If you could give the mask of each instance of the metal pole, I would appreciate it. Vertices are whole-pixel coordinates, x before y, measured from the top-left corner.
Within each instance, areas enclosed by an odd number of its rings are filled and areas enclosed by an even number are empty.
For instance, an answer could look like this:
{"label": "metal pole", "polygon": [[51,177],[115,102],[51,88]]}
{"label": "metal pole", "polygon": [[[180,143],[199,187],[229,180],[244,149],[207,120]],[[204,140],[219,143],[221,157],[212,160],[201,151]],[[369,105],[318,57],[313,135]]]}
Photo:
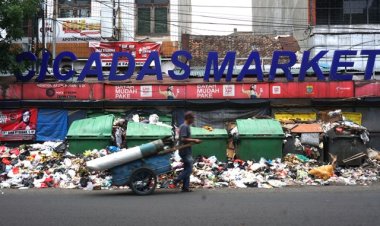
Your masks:
{"label": "metal pole", "polygon": [[45,17],[47,10],[47,5],[45,1],[43,1],[44,6],[43,4],[42,8],[43,6],[42,10],[43,8],[42,24],[41,30],[42,34],[42,42],[43,48],[46,48],[45,35],[46,31],[45,33]]}
{"label": "metal pole", "polygon": [[58,1],[56,0],[54,0],[53,5],[54,5],[53,14],[53,36],[52,40],[53,44],[52,55],[52,59],[54,60],[56,56],[56,38],[57,30],[56,32],[57,26],[57,17],[58,5]]}
{"label": "metal pole", "polygon": [[121,39],[121,23],[122,25],[121,16],[121,11],[120,4],[120,0],[118,0],[118,10],[117,8],[118,16],[118,25],[117,36],[117,40],[120,41]]}
{"label": "metal pole", "polygon": [[117,1],[113,0],[112,1],[113,16],[112,20],[113,36],[112,34],[114,40],[115,39],[116,39],[117,34],[116,29],[116,2]]}

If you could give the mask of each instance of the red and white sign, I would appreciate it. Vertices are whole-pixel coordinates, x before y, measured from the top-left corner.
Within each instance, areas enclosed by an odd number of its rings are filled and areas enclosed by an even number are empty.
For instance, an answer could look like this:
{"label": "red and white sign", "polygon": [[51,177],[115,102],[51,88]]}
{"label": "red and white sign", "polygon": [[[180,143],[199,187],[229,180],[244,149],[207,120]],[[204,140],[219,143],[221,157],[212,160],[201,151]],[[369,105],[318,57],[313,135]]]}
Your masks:
{"label": "red and white sign", "polygon": [[205,85],[201,84],[197,85],[187,85],[186,90],[186,99],[252,99],[265,98],[269,98],[269,85],[266,83],[261,83],[259,84],[213,84]]}
{"label": "red and white sign", "polygon": [[104,98],[103,92],[104,84],[100,83],[85,83],[81,84],[69,83],[24,83],[22,91],[23,95],[23,99],[28,100],[82,100],[100,100]]}
{"label": "red and white sign", "polygon": [[186,86],[168,85],[105,85],[105,98],[108,100],[129,100],[152,99],[162,99],[160,100],[169,99],[186,99]]}
{"label": "red and white sign", "polygon": [[269,85],[265,83],[262,84],[225,84],[203,85],[105,85],[105,98],[109,100],[123,100],[156,99],[164,100],[165,99],[244,99],[269,98]]}
{"label": "red and white sign", "polygon": [[27,109],[23,110],[19,109],[17,110],[6,110],[0,111],[0,141],[6,141],[29,140],[33,140],[35,136],[36,131],[37,113],[37,109]]}
{"label": "red and white sign", "polygon": [[12,100],[21,99],[22,95],[22,85],[20,84],[11,84],[9,85],[1,85],[0,88],[0,100]]}
{"label": "red and white sign", "polygon": [[12,84],[5,86],[1,86],[1,90],[0,100],[14,100],[18,99],[31,100],[136,100],[153,99],[157,100],[174,99],[188,100],[199,99],[257,99],[262,98],[267,99],[312,98],[316,99],[329,98],[375,97],[380,95],[380,83],[376,82],[372,83],[356,83],[355,87],[353,81],[343,81],[341,82],[301,82],[244,84],[240,83],[236,84],[203,84],[169,85],[149,84],[139,85],[118,85],[99,83],[34,83]]}
{"label": "red and white sign", "polygon": [[281,98],[285,99],[290,98],[350,98],[354,96],[354,86],[352,81],[346,81],[342,82],[299,82],[277,83],[270,83],[270,98]]}
{"label": "red and white sign", "polygon": [[[115,52],[127,52],[134,56],[137,65],[141,65],[145,62],[149,55],[153,51],[160,52],[160,44],[151,42],[107,42],[93,43],[93,42],[88,45],[92,52],[99,52],[101,57],[102,62],[102,66],[107,67],[111,67],[112,57]],[[128,61],[124,58],[120,58],[118,62],[118,66],[128,66]]]}

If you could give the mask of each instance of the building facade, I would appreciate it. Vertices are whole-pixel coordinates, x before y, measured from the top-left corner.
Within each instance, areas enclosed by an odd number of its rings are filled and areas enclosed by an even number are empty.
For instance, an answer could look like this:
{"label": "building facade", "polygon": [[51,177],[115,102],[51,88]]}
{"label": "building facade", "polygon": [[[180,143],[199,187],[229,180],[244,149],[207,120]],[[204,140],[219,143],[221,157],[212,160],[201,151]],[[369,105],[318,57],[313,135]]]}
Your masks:
{"label": "building facade", "polygon": [[53,51],[54,42],[57,54],[61,51],[66,50],[76,53],[79,58],[86,58],[89,53],[89,45],[94,42],[121,41],[139,42],[144,41],[148,42],[171,43],[166,45],[178,48],[181,35],[190,32],[189,25],[191,22],[191,0],[46,0],[44,7],[45,17],[38,20],[39,26],[38,41],[43,47]]}
{"label": "building facade", "polygon": [[[278,1],[252,0],[252,15],[253,33],[264,33],[282,35],[292,35],[296,37],[303,51],[310,50],[315,54],[322,50],[335,50],[341,49],[348,50],[380,49],[380,17],[380,0],[286,0]],[[354,57],[355,69],[360,71],[364,70],[366,63],[366,58],[360,57]],[[331,51],[325,57],[326,62],[331,61],[333,52]],[[380,61],[378,60],[375,65],[377,70],[380,70]]]}

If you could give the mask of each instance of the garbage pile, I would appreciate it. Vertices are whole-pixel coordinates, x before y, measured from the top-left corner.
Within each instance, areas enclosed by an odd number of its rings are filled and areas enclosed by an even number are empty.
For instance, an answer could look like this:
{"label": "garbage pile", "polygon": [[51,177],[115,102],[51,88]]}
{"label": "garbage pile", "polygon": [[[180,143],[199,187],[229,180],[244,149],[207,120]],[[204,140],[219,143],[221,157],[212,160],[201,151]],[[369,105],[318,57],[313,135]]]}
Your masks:
{"label": "garbage pile", "polygon": [[[255,187],[262,188],[276,188],[288,186],[325,185],[333,184],[334,185],[368,185],[380,179],[380,156],[379,152],[372,150],[374,157],[361,167],[349,168],[340,168],[335,166],[335,162],[325,165],[315,160],[307,158],[306,156],[297,154],[289,154],[282,159],[266,160],[262,158],[259,162],[236,160],[225,163],[217,161],[215,157],[206,158],[200,157],[195,160],[193,174],[190,179],[193,186],[197,188],[218,188],[222,187],[239,188]],[[172,168],[178,173],[181,169],[182,163],[175,161]],[[163,182],[163,185],[168,184]],[[169,178],[165,177],[164,180]]]}
{"label": "garbage pile", "polygon": [[[286,153],[303,154],[310,158],[322,161],[325,160],[327,156],[323,156],[325,145],[324,138],[328,137],[331,140],[339,136],[358,136],[364,145],[369,143],[370,140],[367,128],[345,118],[341,110],[334,110],[336,111],[319,112],[319,120],[308,120],[306,121],[298,119],[286,120],[281,120],[286,137],[284,151]],[[346,161],[351,161],[362,157],[366,155],[364,152],[356,156],[356,155]],[[340,159],[339,163],[342,163],[343,159]]]}
{"label": "garbage pile", "polygon": [[81,156],[75,156],[68,153],[62,148],[63,142],[46,142],[42,144],[22,145],[17,148],[9,148],[5,146],[0,146],[0,188],[13,188],[17,189],[40,188],[76,188],[88,190],[101,189],[106,189],[111,187],[112,178],[107,172],[103,172],[96,174],[91,174],[84,168],[84,162],[90,159],[101,157],[107,154],[107,150],[99,150],[87,151]]}
{"label": "garbage pile", "polygon": [[[380,152],[373,149],[368,149],[368,160],[362,166],[353,168],[340,168],[335,165],[335,160],[327,165],[299,154],[288,154],[282,159],[269,160],[261,159],[257,162],[251,161],[245,161],[237,159],[226,162],[220,162],[214,157],[199,157],[195,159],[193,174],[191,178],[192,186],[198,188],[245,188],[249,187],[268,188],[276,188],[290,186],[325,185],[329,184],[338,185],[368,185],[380,179]],[[93,190],[108,189],[115,189],[112,185],[112,178],[107,171],[94,173],[89,173],[83,165],[87,161],[104,156],[115,151],[116,147],[99,150],[90,150],[76,156],[64,151],[63,142],[46,142],[42,144],[22,145],[17,148],[11,148],[4,146],[0,146],[0,188],[26,189],[31,188],[59,188]],[[167,188],[171,181],[182,169],[182,162],[177,158],[173,158],[172,167],[174,172],[159,177],[159,187]]]}

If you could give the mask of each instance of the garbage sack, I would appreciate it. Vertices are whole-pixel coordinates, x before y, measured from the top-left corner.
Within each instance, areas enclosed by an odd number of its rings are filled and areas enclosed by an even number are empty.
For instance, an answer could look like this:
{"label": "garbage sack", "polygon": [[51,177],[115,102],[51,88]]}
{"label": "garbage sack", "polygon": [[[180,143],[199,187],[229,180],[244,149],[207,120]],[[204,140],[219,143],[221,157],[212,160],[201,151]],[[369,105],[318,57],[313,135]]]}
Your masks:
{"label": "garbage sack", "polygon": [[159,116],[156,114],[151,114],[149,117],[149,124],[157,124],[159,121]]}
{"label": "garbage sack", "polygon": [[380,152],[371,148],[368,148],[367,151],[368,158],[371,158],[369,159],[380,161]]}
{"label": "garbage sack", "polygon": [[301,136],[301,143],[304,144],[313,146],[318,147],[320,142],[319,137],[319,133],[302,133]]}
{"label": "garbage sack", "polygon": [[331,164],[330,165],[326,165],[314,168],[309,171],[309,174],[315,176],[315,177],[320,179],[327,180],[334,175],[334,171],[336,167],[336,163],[337,157],[335,156],[331,156],[332,158],[333,159]]}

